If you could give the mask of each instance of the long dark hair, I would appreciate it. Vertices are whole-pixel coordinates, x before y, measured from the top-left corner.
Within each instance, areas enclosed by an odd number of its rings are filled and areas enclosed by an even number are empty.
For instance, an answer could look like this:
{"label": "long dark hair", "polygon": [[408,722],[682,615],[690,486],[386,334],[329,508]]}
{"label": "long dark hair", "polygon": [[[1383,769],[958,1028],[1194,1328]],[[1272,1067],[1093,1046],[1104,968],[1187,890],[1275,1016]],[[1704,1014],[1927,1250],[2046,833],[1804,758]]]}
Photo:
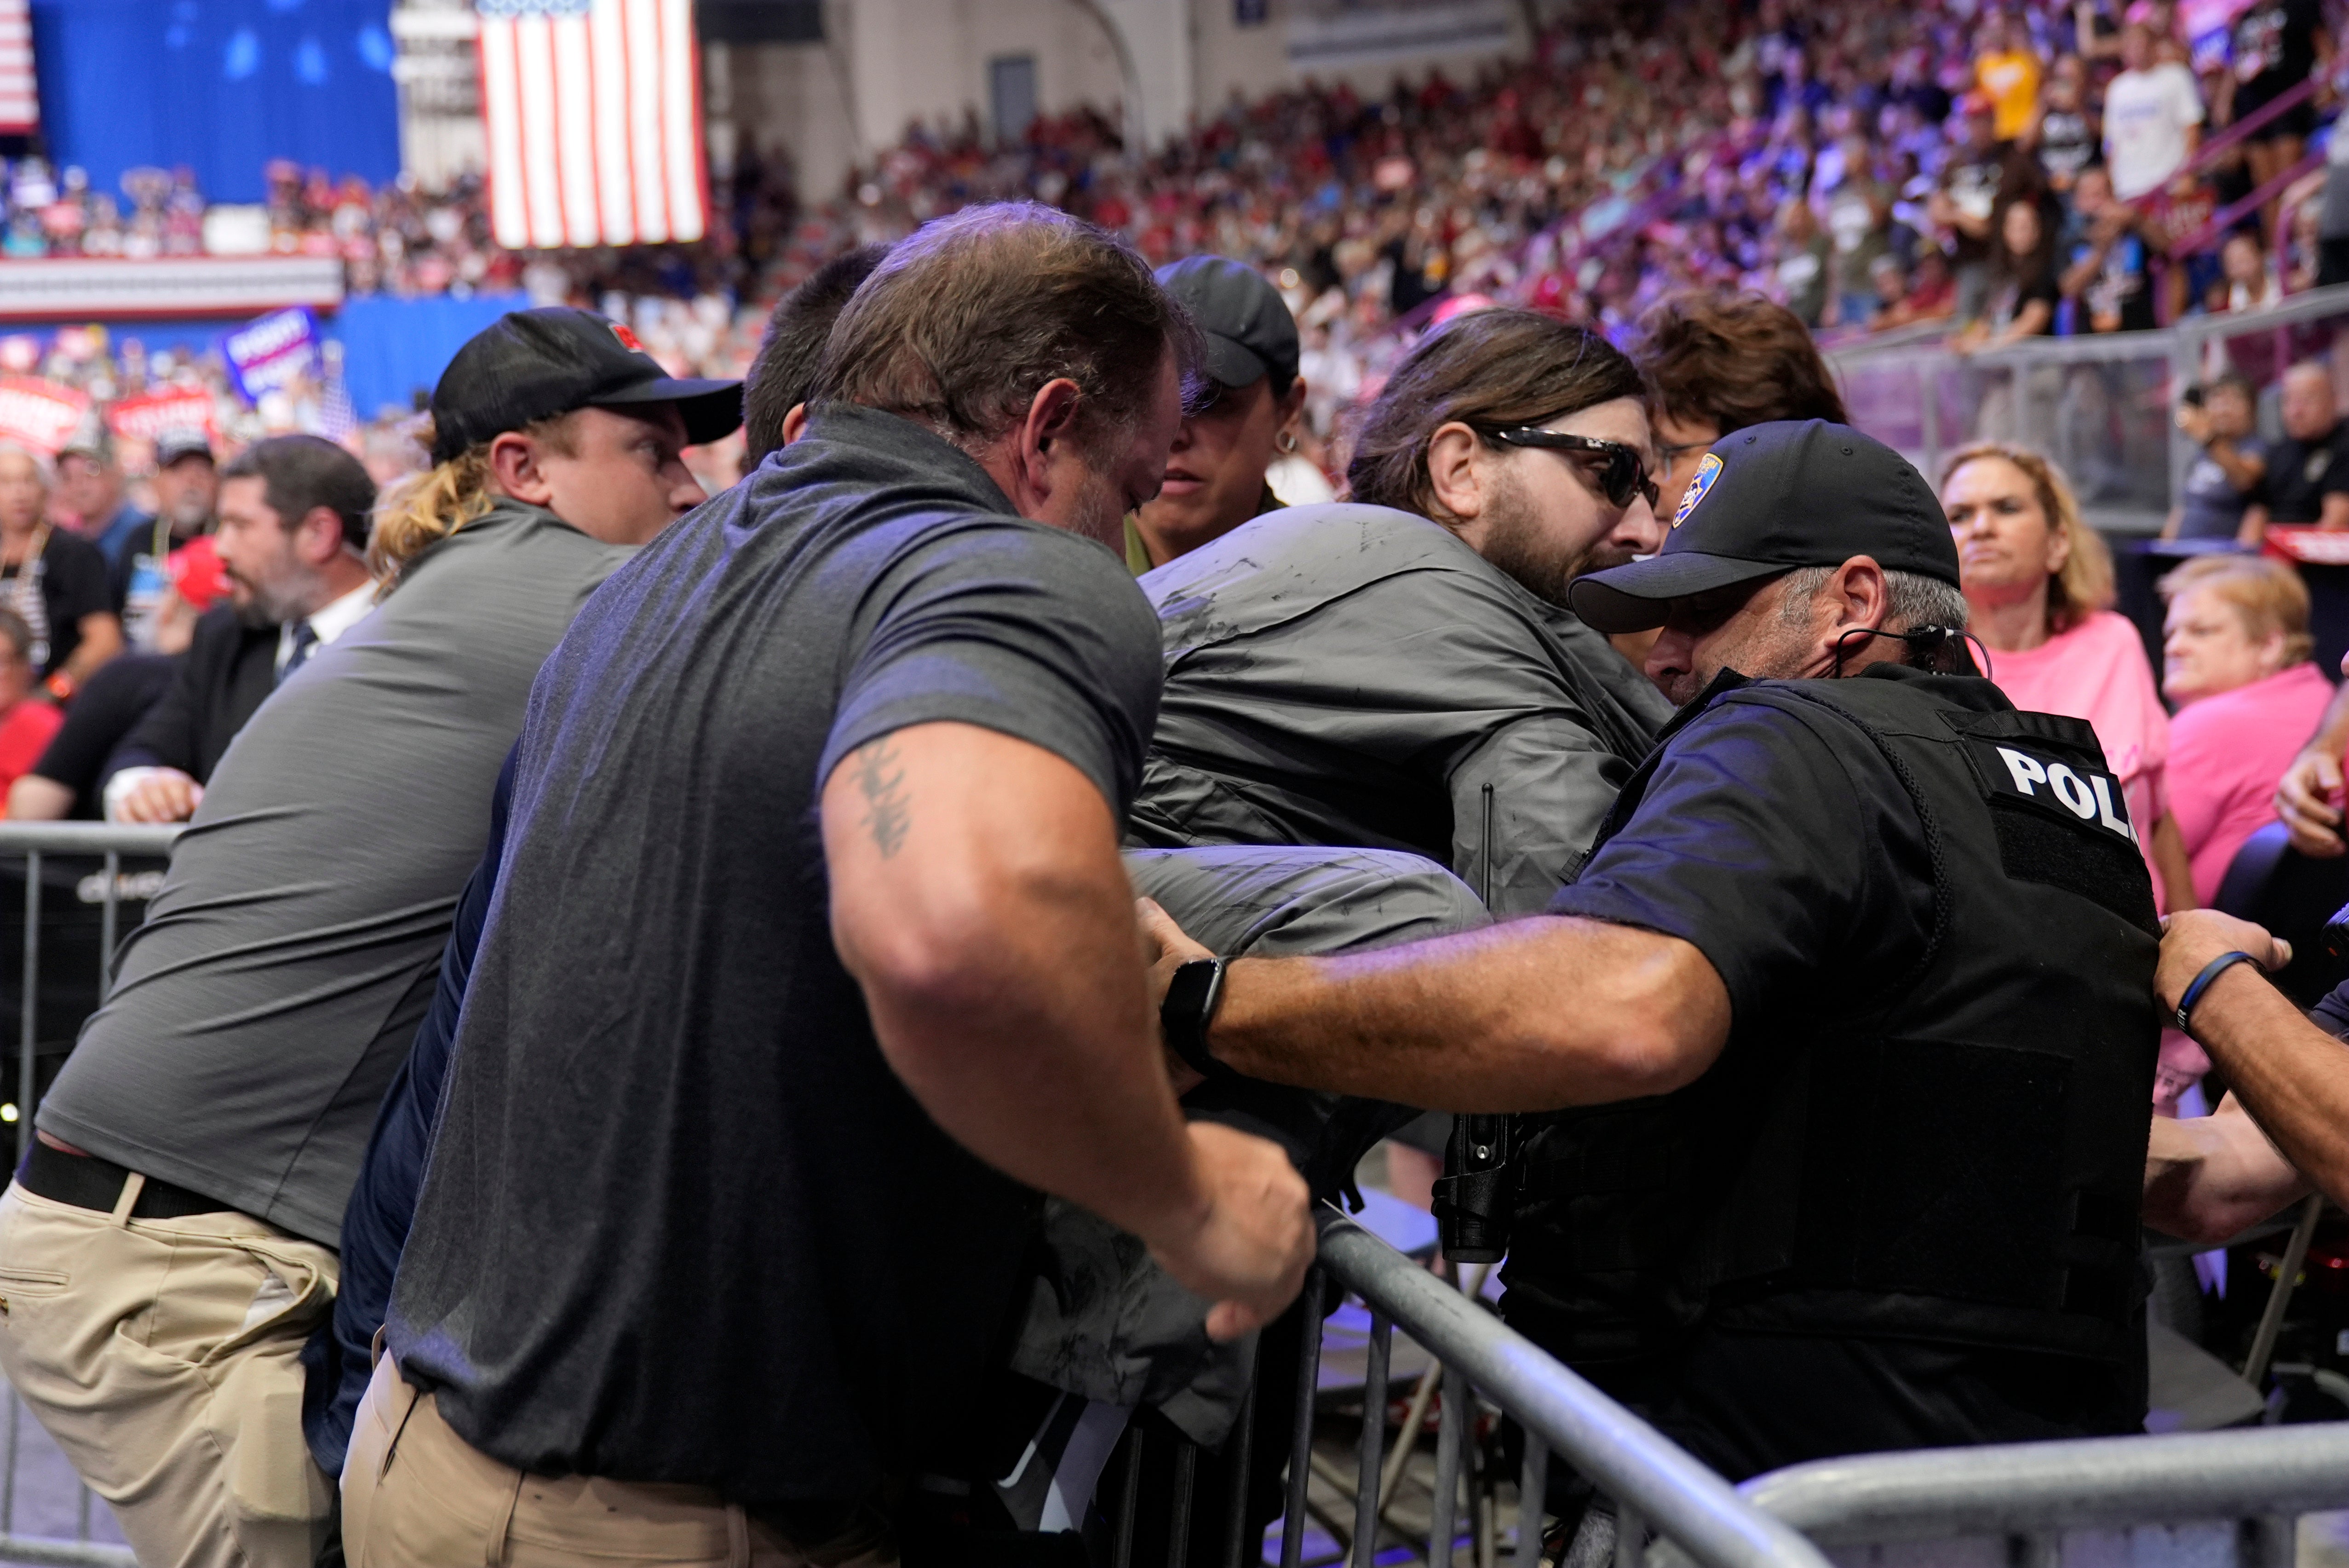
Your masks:
{"label": "long dark hair", "polygon": [[[1993,214],[1992,273],[2001,281],[2027,283],[2053,270],[2059,239],[2056,227],[2044,202],[2034,192],[2021,195],[1999,205]],[[2010,214],[2019,207],[2030,209],[2039,227],[2039,240],[2032,251],[2017,255],[2005,241],[2005,224]]]}
{"label": "long dark hair", "polygon": [[1439,517],[1428,467],[1428,447],[1436,429],[1455,420],[1481,430],[1535,424],[1620,397],[1641,397],[1646,387],[1633,362],[1603,338],[1580,327],[1529,310],[1495,307],[1460,316],[1423,338],[1396,368],[1382,392],[1361,418],[1345,474],[1350,500]]}

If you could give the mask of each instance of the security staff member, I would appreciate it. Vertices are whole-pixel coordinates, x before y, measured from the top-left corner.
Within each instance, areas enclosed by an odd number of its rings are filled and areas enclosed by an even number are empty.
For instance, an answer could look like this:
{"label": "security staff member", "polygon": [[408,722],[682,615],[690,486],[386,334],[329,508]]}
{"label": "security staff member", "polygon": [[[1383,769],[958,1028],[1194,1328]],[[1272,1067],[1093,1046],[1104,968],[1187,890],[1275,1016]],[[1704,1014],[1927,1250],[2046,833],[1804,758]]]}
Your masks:
{"label": "security staff member", "polygon": [[1602,632],[1663,626],[1647,671],[1686,706],[1625,789],[1582,872],[1542,917],[1359,958],[1237,960],[1225,973],[1154,913],[1169,1043],[1210,1069],[1465,1111],[1548,1112],[1663,1097],[1612,1112],[1537,1117],[1519,1175],[1506,1315],[1552,1348],[1580,1360],[1618,1335],[1643,1353],[1631,1395],[1670,1434],[1733,1478],[1847,1451],[2129,1431],[2145,1412],[2136,1224],[2157,1034],[2152,893],[2118,790],[2085,722],[2016,710],[1963,656],[1957,557],[1930,490],[1897,454],[1847,428],[1815,420],[1748,428],[1711,449],[1657,556],[1580,579],[1572,605]]}
{"label": "security staff member", "polygon": [[1160,267],[1154,275],[1161,286],[1189,312],[1206,344],[1204,369],[1214,394],[1206,405],[1186,414],[1171,449],[1160,492],[1125,519],[1124,546],[1129,569],[1140,575],[1221,537],[1250,519],[1288,505],[1267,477],[1275,461],[1297,451],[1296,428],[1309,388],[1299,376],[1300,345],[1295,321],[1283,297],[1256,269],[1230,258],[1199,254]]}

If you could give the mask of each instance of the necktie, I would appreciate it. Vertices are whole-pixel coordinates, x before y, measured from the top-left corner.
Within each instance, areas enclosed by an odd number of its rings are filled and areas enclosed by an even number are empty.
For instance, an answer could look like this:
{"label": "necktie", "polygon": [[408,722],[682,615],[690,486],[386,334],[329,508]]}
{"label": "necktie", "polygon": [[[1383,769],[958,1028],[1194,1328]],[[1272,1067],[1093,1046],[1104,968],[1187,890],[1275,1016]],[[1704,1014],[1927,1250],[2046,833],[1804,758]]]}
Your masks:
{"label": "necktie", "polygon": [[290,655],[277,678],[279,685],[290,677],[308,660],[321,640],[307,618],[295,624]]}

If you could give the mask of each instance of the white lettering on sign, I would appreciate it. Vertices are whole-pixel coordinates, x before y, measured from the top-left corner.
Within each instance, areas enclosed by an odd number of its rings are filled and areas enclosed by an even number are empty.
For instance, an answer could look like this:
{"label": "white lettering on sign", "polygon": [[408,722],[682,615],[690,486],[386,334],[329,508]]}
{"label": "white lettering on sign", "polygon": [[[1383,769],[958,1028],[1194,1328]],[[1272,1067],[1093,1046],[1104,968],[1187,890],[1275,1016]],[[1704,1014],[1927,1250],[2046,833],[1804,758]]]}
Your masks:
{"label": "white lettering on sign", "polygon": [[2000,757],[2007,764],[2018,792],[2027,797],[2032,796],[2033,784],[2047,781],[2046,770],[2038,760],[2013,749],[2002,747],[1997,748]]}

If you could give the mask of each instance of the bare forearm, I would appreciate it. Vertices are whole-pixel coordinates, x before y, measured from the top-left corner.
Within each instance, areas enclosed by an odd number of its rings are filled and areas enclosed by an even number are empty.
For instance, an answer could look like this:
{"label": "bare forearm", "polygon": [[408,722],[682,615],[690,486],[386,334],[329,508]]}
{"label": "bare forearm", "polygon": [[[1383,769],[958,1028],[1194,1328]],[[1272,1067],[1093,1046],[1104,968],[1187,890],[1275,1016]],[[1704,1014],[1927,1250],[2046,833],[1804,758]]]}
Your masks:
{"label": "bare forearm", "polygon": [[2167,1234],[2199,1243],[2220,1243],[2277,1212],[2308,1191],[2308,1185],[2253,1121],[2230,1101],[2216,1115],[2187,1119],[2156,1118],[2153,1121],[2146,1171],[2143,1217],[2147,1224]]}
{"label": "bare forearm", "polygon": [[2225,474],[2231,486],[2239,492],[2247,492],[2256,488],[2264,476],[2265,465],[2262,459],[2245,456],[2230,440],[2221,438],[2209,442],[2205,449]]}
{"label": "bare forearm", "polygon": [[2213,981],[2191,1014],[2192,1035],[2204,1046],[2242,1104],[2292,1164],[2335,1202],[2349,1197],[2349,1049],[2306,1018],[2292,1003],[2248,965],[2238,964]]}
{"label": "bare forearm", "polygon": [[1579,919],[1544,917],[1398,949],[1331,959],[1244,960],[1233,965],[1209,1043],[1216,1056],[1251,1077],[1453,1111],[1537,1110],[1665,1092],[1691,1080],[1711,1064],[1727,1036],[1729,1000],[1717,975],[1694,946],[1654,934]]}
{"label": "bare forearm", "polygon": [[112,614],[86,616],[80,624],[82,640],[63,667],[78,685],[123,650],[123,641],[119,622]]}
{"label": "bare forearm", "polygon": [[26,774],[14,782],[7,798],[7,815],[10,820],[57,820],[64,818],[72,810],[76,793],[67,787],[40,775]]}

